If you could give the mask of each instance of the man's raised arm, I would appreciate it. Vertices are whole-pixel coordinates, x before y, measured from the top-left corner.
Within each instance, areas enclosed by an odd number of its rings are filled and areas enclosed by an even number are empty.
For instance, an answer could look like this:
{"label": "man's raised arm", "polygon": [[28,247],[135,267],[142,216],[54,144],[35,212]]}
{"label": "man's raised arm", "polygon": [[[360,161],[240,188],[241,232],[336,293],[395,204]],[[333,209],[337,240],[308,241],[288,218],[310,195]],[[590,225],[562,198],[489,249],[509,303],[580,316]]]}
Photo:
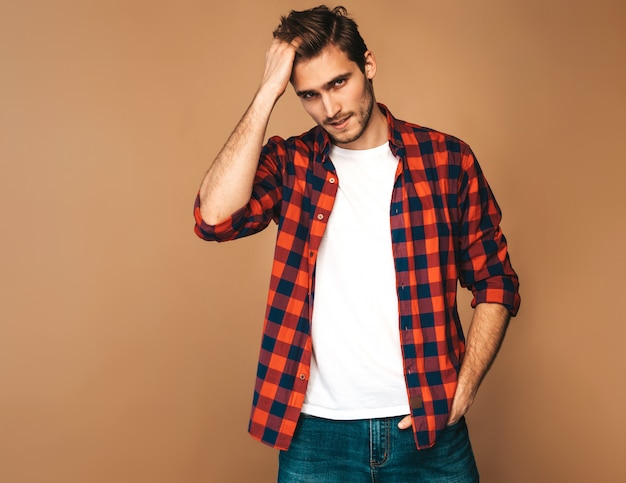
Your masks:
{"label": "man's raised arm", "polygon": [[200,187],[200,211],[203,219],[206,223],[214,225],[226,219],[250,200],[254,178],[267,127],[274,105],[284,92],[290,79],[298,41],[288,43],[275,39],[267,51],[265,70],[261,83],[250,105],[208,170]]}

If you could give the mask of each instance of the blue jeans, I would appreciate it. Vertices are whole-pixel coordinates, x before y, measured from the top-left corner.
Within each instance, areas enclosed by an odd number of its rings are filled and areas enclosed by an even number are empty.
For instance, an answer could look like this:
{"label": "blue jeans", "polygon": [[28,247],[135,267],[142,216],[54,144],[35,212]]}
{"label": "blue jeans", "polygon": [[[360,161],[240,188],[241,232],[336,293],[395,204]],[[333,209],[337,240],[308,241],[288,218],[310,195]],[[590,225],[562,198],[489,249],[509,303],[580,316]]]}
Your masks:
{"label": "blue jeans", "polygon": [[479,477],[464,418],[443,431],[432,448],[417,451],[411,429],[401,430],[396,427],[402,416],[367,420],[336,421],[301,415],[290,449],[279,453],[278,483],[406,483],[421,482],[462,483],[479,482]]}

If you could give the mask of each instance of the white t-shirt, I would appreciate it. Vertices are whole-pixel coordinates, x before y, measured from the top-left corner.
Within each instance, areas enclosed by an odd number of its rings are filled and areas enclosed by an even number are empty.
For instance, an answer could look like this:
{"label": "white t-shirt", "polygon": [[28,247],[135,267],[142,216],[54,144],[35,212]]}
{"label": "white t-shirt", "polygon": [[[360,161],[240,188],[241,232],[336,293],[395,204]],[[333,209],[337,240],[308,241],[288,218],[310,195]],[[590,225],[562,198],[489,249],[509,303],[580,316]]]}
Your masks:
{"label": "white t-shirt", "polygon": [[404,375],[400,340],[395,268],[392,250],[390,222],[390,204],[398,161],[386,144],[369,150],[349,150],[331,146],[330,157],[337,171],[338,191],[319,251],[317,262],[312,327],[313,355],[310,378],[303,408],[304,413],[330,419],[361,419],[402,415],[410,413]]}

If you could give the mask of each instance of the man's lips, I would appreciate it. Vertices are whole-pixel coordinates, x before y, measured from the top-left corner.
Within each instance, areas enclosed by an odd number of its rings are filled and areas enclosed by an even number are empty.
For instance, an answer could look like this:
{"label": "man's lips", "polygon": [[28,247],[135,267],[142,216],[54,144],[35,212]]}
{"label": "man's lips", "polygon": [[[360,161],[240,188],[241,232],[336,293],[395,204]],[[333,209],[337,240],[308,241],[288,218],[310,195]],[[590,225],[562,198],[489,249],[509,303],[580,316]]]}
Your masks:
{"label": "man's lips", "polygon": [[332,120],[326,121],[326,125],[330,126],[336,129],[340,129],[345,127],[352,115],[348,115],[346,116],[336,120]]}

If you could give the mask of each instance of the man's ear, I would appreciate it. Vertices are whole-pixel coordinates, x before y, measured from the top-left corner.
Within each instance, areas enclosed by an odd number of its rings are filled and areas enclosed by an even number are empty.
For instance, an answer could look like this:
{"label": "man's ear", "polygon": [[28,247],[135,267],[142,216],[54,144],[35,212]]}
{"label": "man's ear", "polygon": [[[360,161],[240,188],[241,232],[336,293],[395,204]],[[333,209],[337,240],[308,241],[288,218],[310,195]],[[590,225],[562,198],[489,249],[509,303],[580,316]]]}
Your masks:
{"label": "man's ear", "polygon": [[375,58],[371,51],[366,51],[364,55],[365,59],[365,66],[364,64],[365,74],[367,79],[371,80],[375,77],[376,73],[377,66]]}

